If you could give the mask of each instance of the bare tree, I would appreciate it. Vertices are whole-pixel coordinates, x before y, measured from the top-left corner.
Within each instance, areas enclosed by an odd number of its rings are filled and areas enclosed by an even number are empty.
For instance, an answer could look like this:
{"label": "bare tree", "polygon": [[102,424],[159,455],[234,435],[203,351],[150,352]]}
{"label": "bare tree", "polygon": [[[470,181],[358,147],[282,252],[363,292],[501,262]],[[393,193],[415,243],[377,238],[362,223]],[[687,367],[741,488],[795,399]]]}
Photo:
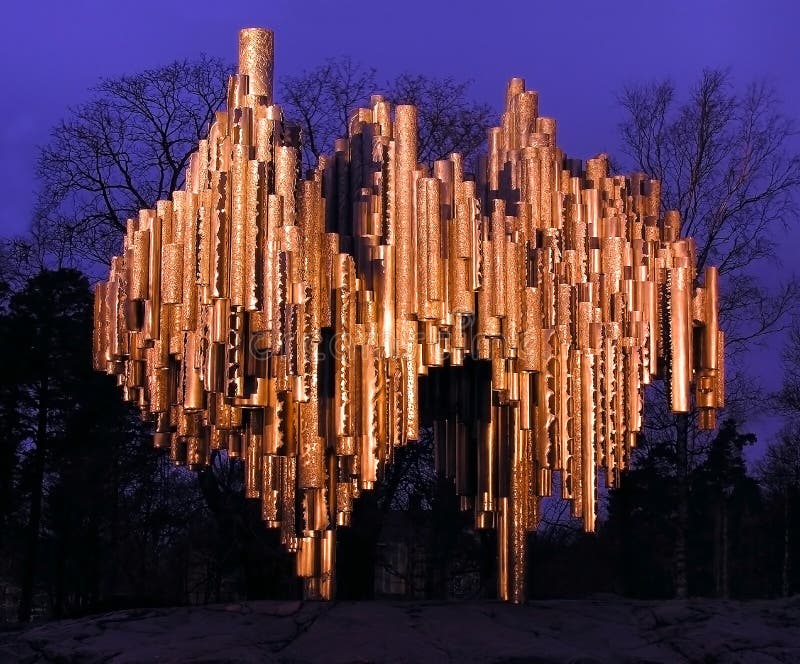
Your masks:
{"label": "bare tree", "polygon": [[[682,234],[696,238],[698,275],[708,263],[719,266],[722,283],[720,319],[726,334],[726,354],[730,360],[753,345],[786,328],[788,316],[800,292],[794,279],[771,287],[757,273],[774,255],[779,232],[797,220],[796,194],[800,180],[800,155],[791,150],[795,127],[791,119],[781,112],[776,91],[764,82],[756,80],[737,92],[727,71],[705,70],[685,100],[680,100],[674,85],[668,81],[625,87],[617,97],[624,114],[619,130],[630,165],[662,181],[662,208],[681,212]],[[676,499],[675,584],[677,596],[687,596],[686,541],[689,496],[688,473],[704,451],[694,444],[703,441],[689,416],[649,412],[648,440],[652,443],[674,445],[674,472],[678,494]],[[739,379],[734,384],[745,388],[733,396],[753,402],[752,383]]]}
{"label": "bare tree", "polygon": [[326,60],[323,64],[297,75],[284,77],[280,83],[281,99],[288,116],[301,126],[302,133],[303,163],[306,170],[315,168],[319,156],[332,151],[336,139],[347,136],[349,114],[355,109],[368,103],[369,95],[377,90],[376,69],[364,67],[349,57],[343,56]]}
{"label": "bare tree", "polygon": [[[74,263],[105,263],[116,250],[127,219],[182,186],[187,159],[225,101],[227,76],[232,69],[220,60],[203,56],[196,60],[179,61],[136,74],[100,80],[88,101],[69,110],[66,118],[53,128],[49,142],[40,149],[37,173],[42,185],[29,235],[6,242],[8,252],[23,273]],[[374,69],[363,67],[348,57],[332,59],[300,75],[285,77],[280,88],[289,117],[300,124],[303,131],[305,167],[313,167],[319,155],[332,150],[336,138],[346,136],[349,112],[369,102],[369,94],[379,88]],[[420,158],[428,163],[457,149],[470,157],[483,142],[483,131],[490,108],[467,99],[468,83],[448,78],[441,79],[404,75],[384,87],[390,100],[420,105]]]}
{"label": "bare tree", "polygon": [[30,260],[44,262],[46,258],[58,264],[74,259],[104,263],[116,251],[127,220],[141,208],[150,208],[182,185],[188,158],[225,100],[227,77],[231,69],[219,59],[202,56],[196,60],[178,61],[133,75],[103,79],[93,88],[91,100],[68,110],[67,117],[53,128],[49,141],[40,151],[37,174],[42,184],[30,240]]}
{"label": "bare tree", "polygon": [[797,319],[790,331],[782,354],[783,374],[782,386],[776,396],[778,410],[790,416],[800,416],[800,319]]}
{"label": "bare tree", "polygon": [[451,152],[461,152],[465,164],[474,166],[475,160],[484,145],[487,127],[491,125],[492,111],[488,104],[473,102],[469,97],[469,81],[458,81],[455,77],[432,78],[420,75],[402,74],[389,84],[387,98],[395,104],[412,104],[417,106],[419,122],[419,161],[429,165],[437,160],[446,158]]}
{"label": "bare tree", "polygon": [[771,443],[757,469],[759,478],[767,494],[782,503],[783,519],[783,552],[781,570],[781,589],[784,596],[790,595],[792,574],[791,563],[791,550],[795,545],[792,539],[792,524],[794,516],[793,503],[797,505],[797,498],[800,493],[800,319],[796,319],[788,337],[782,356],[784,373],[781,387],[776,396],[777,411],[787,416],[788,422],[779,433],[777,440]]}
{"label": "bare tree", "polygon": [[314,167],[319,156],[332,151],[335,139],[347,136],[349,114],[358,107],[369,105],[370,93],[383,91],[385,98],[395,104],[413,104],[418,107],[419,129],[419,161],[429,165],[453,152],[461,152],[467,164],[471,163],[484,143],[492,108],[469,97],[469,81],[461,81],[451,77],[436,78],[417,74],[403,74],[381,86],[377,85],[376,70],[362,66],[349,57],[339,57],[298,75],[284,78],[281,85],[281,95],[288,117],[300,125],[303,133],[304,166],[308,169]]}
{"label": "bare tree", "polygon": [[698,273],[709,263],[718,266],[723,279],[721,320],[726,330],[727,352],[738,351],[785,326],[785,317],[798,295],[796,282],[785,282],[771,291],[753,271],[774,258],[780,232],[797,221],[796,193],[800,182],[800,154],[791,150],[796,131],[793,120],[781,112],[779,99],[774,89],[762,81],[753,82],[737,93],[727,71],[705,70],[686,101],[679,101],[674,85],[668,82],[626,87],[617,98],[626,116],[620,125],[623,147],[635,167],[662,181],[662,209],[681,212],[682,234],[696,238]]}

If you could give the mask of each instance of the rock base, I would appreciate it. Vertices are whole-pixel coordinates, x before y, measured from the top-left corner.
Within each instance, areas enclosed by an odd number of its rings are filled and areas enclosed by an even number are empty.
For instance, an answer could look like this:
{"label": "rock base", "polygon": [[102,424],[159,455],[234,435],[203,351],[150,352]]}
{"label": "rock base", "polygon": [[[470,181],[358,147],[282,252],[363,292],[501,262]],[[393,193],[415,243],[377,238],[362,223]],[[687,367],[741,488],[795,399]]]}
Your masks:
{"label": "rock base", "polygon": [[609,599],[542,601],[518,607],[492,602],[449,603],[355,602],[314,603],[261,601],[227,605],[120,611],[76,620],[58,621],[0,635],[0,662],[199,662],[220,664],[231,662],[334,663],[401,662],[489,662],[499,664],[566,662],[800,662],[800,597],[784,600],[733,602],[702,600],[656,602]]}

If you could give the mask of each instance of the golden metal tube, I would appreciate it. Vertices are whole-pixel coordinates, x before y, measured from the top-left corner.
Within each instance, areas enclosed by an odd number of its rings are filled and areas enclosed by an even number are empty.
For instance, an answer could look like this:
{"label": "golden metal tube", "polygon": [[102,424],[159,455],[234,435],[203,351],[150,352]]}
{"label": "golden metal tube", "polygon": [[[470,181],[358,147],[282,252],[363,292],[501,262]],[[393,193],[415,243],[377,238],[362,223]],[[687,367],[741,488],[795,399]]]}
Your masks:
{"label": "golden metal tube", "polygon": [[505,245],[505,273],[503,279],[508,284],[505,290],[506,300],[505,317],[501,324],[505,341],[505,353],[518,352],[520,330],[522,314],[522,279],[520,278],[521,266],[523,259],[524,245],[509,240]]}
{"label": "golden metal tube", "polygon": [[418,353],[419,345],[417,341],[417,325],[415,321],[402,320],[397,322],[398,340],[403,346],[403,352],[400,357],[402,372],[402,388],[403,392],[402,411],[405,415],[401,437],[403,443],[412,440],[417,440],[419,433],[419,402],[418,381],[420,358]]}
{"label": "golden metal tube", "polygon": [[689,313],[690,303],[690,288],[688,268],[678,267],[668,271],[667,284],[668,292],[667,301],[670,337],[669,342],[670,364],[671,362],[670,381],[671,407],[674,412],[687,413],[690,409],[690,375],[692,363],[691,358],[691,323]]}
{"label": "golden metal tube", "polygon": [[212,232],[211,217],[211,207],[212,193],[211,189],[203,190],[199,197],[197,215],[197,272],[198,286],[205,286],[206,293],[211,292],[208,287],[211,283],[212,267],[212,245],[211,236]]}
{"label": "golden metal tube", "polygon": [[184,258],[183,245],[172,243],[165,245],[163,254],[161,286],[162,300],[163,304],[180,304],[183,299],[183,272]]}
{"label": "golden metal tube", "polygon": [[261,491],[262,507],[262,518],[268,527],[280,527],[280,510],[281,500],[280,493],[282,485],[282,475],[285,458],[272,454],[264,454],[262,458],[262,487]]}
{"label": "golden metal tube", "polygon": [[[492,241],[482,241],[482,254],[489,259],[490,263],[483,266],[483,277],[478,294],[477,334],[481,337],[490,337],[499,336],[501,332],[501,326],[500,319],[493,312],[495,301],[494,289],[495,269],[492,260],[494,254]],[[484,357],[479,355],[480,359],[489,359],[488,356]]]}
{"label": "golden metal tube", "polygon": [[427,244],[425,248],[427,255],[427,288],[426,299],[431,300],[443,300],[442,283],[442,264],[441,237],[442,233],[441,218],[440,181],[434,178],[427,178],[423,180],[425,184],[425,196],[427,201],[426,218],[425,224]]}
{"label": "golden metal tube", "polygon": [[542,311],[541,292],[537,287],[526,287],[523,293],[523,320],[520,335],[519,349],[520,371],[542,371],[542,357],[541,334]]}
{"label": "golden metal tube", "polygon": [[298,471],[298,483],[300,488],[323,488],[325,480],[325,440],[320,436],[319,415],[318,360],[319,355],[315,343],[313,350],[309,357],[310,385],[307,402],[300,404],[300,429]]}
{"label": "golden metal tube", "polygon": [[380,244],[376,251],[374,272],[376,285],[376,296],[378,311],[378,328],[379,342],[384,357],[392,357],[395,353],[395,269],[394,258],[395,254],[394,247]]}
{"label": "golden metal tube", "polygon": [[211,292],[214,297],[229,297],[229,276],[228,271],[230,234],[228,196],[228,172],[213,171],[211,178],[211,199],[209,253],[209,283],[211,287]]}
{"label": "golden metal tube", "polygon": [[490,420],[479,422],[478,437],[478,470],[477,477],[478,499],[476,506],[477,512],[493,513],[497,508],[496,502],[497,490],[497,466],[496,433],[497,420],[496,409],[492,407]]}
{"label": "golden metal tube", "polygon": [[702,338],[703,342],[700,361],[703,368],[714,370],[718,369],[718,362],[719,350],[717,345],[719,329],[718,320],[719,301],[718,288],[718,272],[717,268],[710,266],[705,269],[705,286],[706,292],[704,317],[705,327]]}
{"label": "golden metal tube", "polygon": [[504,266],[506,261],[505,212],[505,206],[502,200],[495,200],[491,213],[492,261],[490,269],[492,289],[491,312],[493,316],[500,317],[504,316],[506,311],[506,283]]}
{"label": "golden metal tube", "polygon": [[282,202],[282,211],[283,223],[287,225],[294,225],[296,218],[296,204],[295,189],[297,173],[297,157],[296,148],[282,145],[276,148],[275,173],[275,192]]}
{"label": "golden metal tube", "polygon": [[107,329],[110,317],[107,311],[106,304],[106,295],[108,284],[100,282],[96,285],[94,293],[94,316],[93,339],[93,368],[97,371],[106,371],[110,357],[107,348],[107,340],[108,336]]}
{"label": "golden metal tube", "polygon": [[130,299],[143,300],[148,297],[149,275],[149,252],[150,234],[149,230],[134,231],[134,236],[129,275]]}
{"label": "golden metal tube", "polygon": [[352,258],[344,254],[339,254],[336,261],[334,280],[336,287],[336,330],[334,354],[334,374],[337,387],[335,395],[335,430],[337,438],[337,454],[352,454],[354,430],[353,421],[353,394],[355,389],[353,373],[353,334],[355,330],[355,309],[353,300],[354,276],[354,269]]}
{"label": "golden metal tube", "polygon": [[499,497],[498,501],[497,524],[497,544],[498,548],[497,569],[498,598],[504,601],[512,601],[511,585],[510,552],[511,544],[510,540],[511,516],[508,497]]}
{"label": "golden metal tube", "polygon": [[247,438],[245,472],[245,496],[248,498],[260,498],[261,494],[263,480],[261,476],[263,469],[261,460],[262,456],[262,446],[263,426],[260,432],[252,431],[248,433]]}
{"label": "golden metal tube", "polygon": [[289,551],[296,551],[298,544],[295,523],[296,482],[297,458],[292,455],[287,455],[282,462],[283,470],[281,477],[280,497],[281,501],[281,542]]}
{"label": "golden metal tube", "polygon": [[538,113],[538,94],[533,91],[523,91],[517,97],[517,145],[520,148],[525,148],[528,144],[528,137],[535,127],[535,119]]}
{"label": "golden metal tube", "polygon": [[160,291],[161,269],[161,221],[152,210],[141,210],[139,218],[140,227],[150,229],[150,239],[148,257],[148,273],[150,277],[148,297],[145,303],[145,311],[144,332],[146,340],[154,340],[160,337],[160,328],[161,298]]}
{"label": "golden metal tube", "polygon": [[519,427],[519,418],[518,407],[510,408],[511,415],[510,422],[511,459],[509,496],[507,504],[509,512],[508,519],[509,572],[508,577],[509,586],[507,599],[516,604],[525,602],[525,579],[527,560],[527,543],[529,498],[528,473],[525,438]]}
{"label": "golden metal tube", "polygon": [[724,353],[725,344],[724,343],[724,332],[719,330],[718,335],[717,349],[718,353],[717,362],[717,371],[715,385],[715,402],[718,409],[724,408],[725,404],[725,376]]}
{"label": "golden metal tube", "polygon": [[320,599],[327,600],[333,599],[335,595],[335,554],[336,550],[335,543],[335,531],[331,529],[327,529],[322,532],[322,539],[319,549],[320,553],[319,574],[319,593]]}
{"label": "golden metal tube", "polygon": [[197,217],[198,195],[186,192],[179,207],[179,217],[182,228],[183,248],[182,274],[183,278],[183,295],[181,313],[180,329],[184,331],[195,330],[198,324],[197,318],[198,314],[198,276],[199,272],[198,251],[198,230]]}
{"label": "golden metal tube", "polygon": [[108,287],[105,293],[106,297],[106,302],[105,307],[109,313],[110,319],[107,327],[108,351],[110,360],[118,360],[123,358],[125,350],[124,343],[124,318],[120,309],[120,283],[118,279],[112,279],[109,283]]}
{"label": "golden metal tube", "polygon": [[416,313],[422,318],[427,317],[430,310],[428,305],[429,295],[428,282],[430,275],[428,267],[428,263],[431,257],[428,248],[428,236],[431,217],[428,210],[430,203],[430,191],[427,186],[428,178],[419,177],[416,182],[416,259],[417,267],[416,276],[417,294],[416,298],[417,306]]}
{"label": "golden metal tube", "polygon": [[201,343],[200,336],[197,332],[192,331],[184,333],[184,342],[181,367],[183,374],[181,399],[186,410],[195,411],[203,410],[205,406],[205,396],[202,382],[200,350]]}
{"label": "golden metal tube", "polygon": [[246,218],[247,156],[248,148],[243,145],[234,145],[231,160],[228,192],[229,202],[227,209],[230,216],[228,249],[230,253],[226,262],[228,271],[227,280],[232,306],[244,306],[244,292],[246,241],[245,216]]}
{"label": "golden metal tube", "polygon": [[500,176],[500,157],[502,138],[502,132],[500,128],[493,128],[488,130],[488,137],[487,141],[488,147],[488,156],[486,181],[489,192],[496,192],[499,190]]}
{"label": "golden metal tube", "polygon": [[239,31],[239,57],[238,70],[240,74],[248,76],[248,94],[263,97],[266,104],[272,104],[273,88],[274,46],[274,36],[272,31],[260,28],[249,28]]}
{"label": "golden metal tube", "polygon": [[395,110],[396,178],[396,221],[397,225],[396,244],[395,280],[396,286],[396,314],[399,319],[406,319],[417,312],[414,245],[415,241],[414,188],[414,172],[416,168],[417,152],[417,110],[415,106],[398,105]]}
{"label": "golden metal tube", "polygon": [[296,575],[299,577],[314,577],[316,574],[315,562],[316,554],[316,539],[311,535],[299,538],[296,559]]}
{"label": "golden metal tube", "polygon": [[596,515],[596,483],[595,472],[596,466],[595,451],[596,447],[595,438],[595,426],[596,394],[594,390],[594,356],[589,353],[580,355],[581,385],[580,383],[582,408],[581,417],[581,445],[580,450],[574,450],[581,455],[582,463],[581,468],[582,472],[583,508],[582,513],[585,532],[594,532]]}

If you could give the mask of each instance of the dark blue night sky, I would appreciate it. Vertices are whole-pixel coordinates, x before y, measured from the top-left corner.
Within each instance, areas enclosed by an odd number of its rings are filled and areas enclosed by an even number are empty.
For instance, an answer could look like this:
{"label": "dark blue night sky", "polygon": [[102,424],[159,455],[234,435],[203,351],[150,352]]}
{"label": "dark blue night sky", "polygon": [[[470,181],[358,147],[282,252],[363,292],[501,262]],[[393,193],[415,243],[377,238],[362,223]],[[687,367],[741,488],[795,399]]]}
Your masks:
{"label": "dark blue night sky", "polygon": [[[29,221],[36,186],[33,175],[37,144],[46,142],[49,128],[63,116],[65,107],[85,99],[86,89],[102,76],[117,76],[205,52],[234,61],[239,28],[262,25],[276,31],[276,75],[296,73],[320,63],[327,56],[346,54],[375,67],[382,78],[406,71],[474,79],[473,95],[499,109],[508,77],[523,76],[529,88],[540,90],[540,112],[558,119],[560,145],[572,156],[585,158],[601,151],[618,152],[614,92],[625,83],[669,76],[684,90],[706,66],[729,66],[737,82],[765,76],[778,88],[788,114],[797,117],[800,106],[800,37],[800,4],[789,0],[664,2],[595,1],[549,2],[495,0],[491,2],[443,2],[412,0],[381,2],[263,0],[256,2],[140,0],[122,3],[87,0],[37,2],[33,0],[5,5],[0,23],[0,80],[4,112],[0,128],[0,229],[4,235],[23,232]],[[778,343],[772,349],[753,354],[753,364],[760,365],[762,382],[772,389],[779,379]],[[782,247],[784,266],[773,269],[795,272],[794,253],[800,246],[800,224],[788,219],[794,226]],[[767,420],[756,424],[755,430],[765,438],[777,425]]]}

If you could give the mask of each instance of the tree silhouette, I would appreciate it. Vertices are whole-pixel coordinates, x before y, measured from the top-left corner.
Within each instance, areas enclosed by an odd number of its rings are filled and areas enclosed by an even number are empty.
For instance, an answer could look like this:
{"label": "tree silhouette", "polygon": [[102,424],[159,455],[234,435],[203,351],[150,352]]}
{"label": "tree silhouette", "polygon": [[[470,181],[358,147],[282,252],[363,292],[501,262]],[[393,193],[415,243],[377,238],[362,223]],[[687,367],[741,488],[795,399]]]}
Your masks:
{"label": "tree silhouette", "polygon": [[187,530],[187,522],[204,507],[193,483],[187,483],[186,474],[170,467],[164,454],[153,448],[149,431],[133,408],[122,402],[114,380],[91,369],[92,297],[87,278],[75,269],[40,272],[11,297],[7,311],[0,318],[0,339],[8,350],[0,391],[0,426],[2,430],[2,517],[6,523],[2,545],[12,573],[20,579],[19,621],[28,621],[38,608],[37,592],[46,591],[53,615],[68,615],[104,605],[120,595],[185,601],[185,589],[165,565]]}
{"label": "tree silhouette", "polygon": [[[725,330],[727,366],[734,368],[726,385],[728,412],[742,412],[755,406],[753,383],[736,367],[736,355],[785,328],[799,292],[796,280],[790,279],[771,288],[757,273],[758,268],[774,258],[778,232],[797,216],[795,195],[800,184],[800,155],[792,150],[793,120],[782,112],[775,90],[758,80],[736,91],[728,71],[708,69],[683,99],[670,81],[624,87],[617,97],[624,114],[619,130],[630,165],[661,181],[662,208],[681,212],[681,234],[696,238],[698,275],[707,263],[719,266],[721,278],[720,325]],[[702,461],[709,439],[700,435],[689,415],[674,415],[657,405],[666,400],[650,398],[645,419],[648,445],[674,445],[677,521],[674,569],[678,597],[688,595],[687,546],[691,470]]]}
{"label": "tree silhouette", "polygon": [[[691,594],[722,597],[749,596],[762,592],[765,585],[758,540],[765,524],[761,517],[761,494],[756,481],[747,474],[742,450],[756,440],[754,435],[741,433],[733,420],[728,419],[720,427],[703,462],[693,469],[688,478],[692,497],[689,513],[689,543],[686,560],[688,589]],[[609,491],[609,521],[600,529],[600,534],[618,553],[618,572],[625,594],[642,597],[671,597],[680,581],[675,577],[673,562],[680,522],[676,517],[680,488],[677,479],[675,448],[661,445],[647,448],[648,453],[637,455],[633,468],[624,473],[619,487]]]}
{"label": "tree silhouette", "polygon": [[202,56],[195,60],[178,61],[132,75],[102,79],[92,90],[90,100],[70,109],[65,118],[52,129],[49,142],[40,150],[37,172],[41,185],[30,241],[28,258],[35,266],[71,264],[76,258],[104,264],[118,249],[127,219],[137,215],[140,208],[152,208],[157,200],[166,198],[183,184],[188,159],[226,98],[226,85],[230,67],[218,59]]}
{"label": "tree silhouette", "polygon": [[[691,478],[694,498],[692,513],[691,532],[694,540],[705,540],[705,562],[701,558],[703,545],[696,543],[699,575],[695,569],[695,588],[702,588],[702,580],[714,579],[712,587],[702,593],[727,598],[731,596],[733,578],[739,581],[745,576],[742,561],[749,557],[738,554],[746,545],[746,529],[760,505],[760,492],[756,481],[747,475],[743,452],[745,446],[752,444],[756,441],[755,435],[740,433],[735,422],[729,418],[721,425],[704,461],[694,472]],[[737,590],[739,595],[744,590],[740,581]]]}
{"label": "tree silhouette", "polygon": [[[28,480],[29,496],[19,611],[19,621],[28,621],[31,616],[45,489],[45,474],[57,440],[63,437],[66,422],[74,407],[74,397],[80,394],[83,379],[87,374],[84,362],[90,357],[87,333],[91,324],[91,302],[86,278],[75,270],[54,272],[45,271],[29,281],[25,288],[11,298],[6,323],[7,347],[10,351],[6,371],[15,388],[17,420],[14,424],[14,433],[23,450],[23,468]],[[80,352],[81,340],[86,352]]]}
{"label": "tree silhouette", "polygon": [[303,142],[303,164],[306,169],[314,168],[320,155],[333,153],[335,140],[348,136],[348,125],[351,113],[356,109],[370,104],[370,95],[379,92],[392,104],[415,104],[418,109],[418,133],[419,161],[431,167],[435,160],[446,158],[451,152],[461,152],[467,165],[472,165],[486,138],[485,131],[491,116],[491,109],[487,104],[474,101],[469,96],[469,82],[449,77],[439,78],[407,73],[379,86],[376,69],[364,67],[348,56],[326,60],[323,64],[297,75],[285,77],[280,84],[281,98],[287,117],[301,126]]}
{"label": "tree silhouette", "polygon": [[757,473],[773,512],[779,525],[779,568],[781,572],[780,585],[781,595],[788,596],[800,586],[800,499],[800,424],[795,420],[788,423],[780,432],[776,440],[771,443],[757,467]]}

